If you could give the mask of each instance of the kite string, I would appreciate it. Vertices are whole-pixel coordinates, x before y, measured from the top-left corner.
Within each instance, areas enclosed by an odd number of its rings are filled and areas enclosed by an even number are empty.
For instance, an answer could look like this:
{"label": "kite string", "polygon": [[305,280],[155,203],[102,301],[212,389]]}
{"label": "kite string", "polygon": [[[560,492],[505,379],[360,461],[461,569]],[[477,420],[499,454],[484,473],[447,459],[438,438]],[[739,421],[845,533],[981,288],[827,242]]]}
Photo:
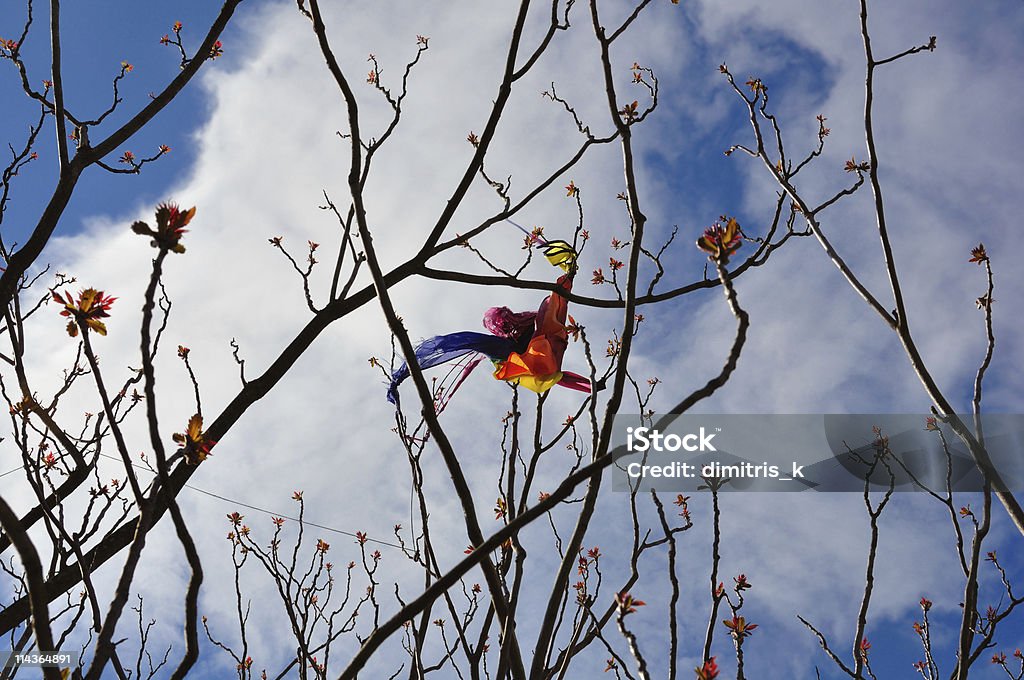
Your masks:
{"label": "kite string", "polygon": [[505,218],[505,221],[511,224],[516,227],[525,234],[529,237],[538,241],[542,245],[548,245],[548,241],[546,241],[543,237],[536,233],[528,230],[521,225],[508,218]]}
{"label": "kite string", "polygon": [[[288,520],[299,521],[298,519],[287,514],[278,512],[215,493],[186,483],[183,487],[216,499],[266,514],[272,517],[280,517]],[[357,532],[348,531],[303,519],[304,525],[314,527],[342,535],[358,538]],[[393,548],[404,550],[403,546],[386,541],[369,537],[365,541]],[[24,469],[22,465],[0,473],[0,477],[4,477]],[[121,462],[121,458],[101,453],[99,456]],[[132,463],[133,467],[144,471],[153,472],[146,467],[136,463]]]}

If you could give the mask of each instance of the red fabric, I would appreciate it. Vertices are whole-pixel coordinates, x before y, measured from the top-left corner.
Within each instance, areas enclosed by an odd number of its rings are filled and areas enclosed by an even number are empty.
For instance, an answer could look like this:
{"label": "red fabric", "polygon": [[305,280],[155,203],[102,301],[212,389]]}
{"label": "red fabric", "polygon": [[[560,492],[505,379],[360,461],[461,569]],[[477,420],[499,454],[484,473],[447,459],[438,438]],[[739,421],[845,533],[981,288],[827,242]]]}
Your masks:
{"label": "red fabric", "polygon": [[568,343],[568,335],[565,325],[568,301],[562,293],[571,291],[572,279],[567,273],[558,279],[556,290],[543,301],[538,310],[536,321],[536,330],[524,353],[511,353],[508,359],[496,370],[495,377],[502,380],[512,380],[526,376],[530,376],[542,380],[553,377],[560,372],[563,356]]}

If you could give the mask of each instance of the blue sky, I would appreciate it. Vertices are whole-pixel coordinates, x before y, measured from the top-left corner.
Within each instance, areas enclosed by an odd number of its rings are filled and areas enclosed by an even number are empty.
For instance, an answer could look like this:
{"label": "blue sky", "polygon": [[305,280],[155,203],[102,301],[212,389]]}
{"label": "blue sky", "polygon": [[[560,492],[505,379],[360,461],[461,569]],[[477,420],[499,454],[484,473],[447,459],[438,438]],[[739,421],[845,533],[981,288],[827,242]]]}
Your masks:
{"label": "blue sky", "polygon": [[[111,82],[125,60],[135,68],[120,84],[122,103],[101,130],[110,133],[148,102],[148,94],[160,88],[179,72],[176,48],[158,43],[178,19],[184,23],[185,44],[194,47],[203,37],[219,6],[206,2],[155,3],[145,6],[128,6],[108,1],[84,6],[72,4],[62,9],[61,18],[67,29],[63,48],[68,106],[80,116],[92,118],[110,106],[112,98]],[[200,89],[192,87],[175,99],[152,124],[124,147],[142,156],[151,156],[162,143],[172,147],[172,152],[138,176],[115,176],[98,169],[86,174],[68,209],[62,228],[78,231],[86,218],[116,209],[119,201],[163,201],[165,192],[194,164],[196,148],[192,138],[196,125],[210,112]],[[30,168],[30,180],[22,182],[5,218],[5,238],[22,237],[35,224],[27,221],[38,215],[38,206],[55,180],[56,147],[51,133],[37,148],[41,161]],[[5,141],[17,145],[25,140],[18,133],[38,117],[38,107],[21,94],[16,69],[7,68],[1,77],[9,95],[5,108]],[[23,49],[31,83],[38,88],[48,77],[49,60],[46,7],[36,7],[33,29]],[[0,9],[1,37],[16,40],[26,21],[25,8],[9,2]],[[225,34],[226,41],[238,33],[232,25]],[[114,166],[121,150],[106,161]],[[230,62],[235,55],[224,56],[224,63]],[[50,130],[53,121],[49,118],[46,129]]]}
{"label": "blue sky", "polygon": [[[299,282],[265,240],[279,234],[295,247],[309,239],[334,247],[338,228],[321,209],[323,189],[342,199],[346,148],[334,133],[345,126],[339,99],[295,4],[248,1],[224,37],[225,54],[126,148],[142,156],[167,143],[174,151],[138,176],[111,176],[94,168],[81,183],[43,260],[121,298],[101,350],[112,370],[137,363],[136,317],[150,252],[126,228],[166,198],[198,207],[185,257],[172,261],[166,279],[175,304],[167,342],[191,346],[207,410],[216,414],[238,389],[228,341],[237,337],[253,375],[265,367],[308,319]],[[921,350],[955,403],[965,407],[985,336],[973,299],[983,292],[983,271],[966,262],[971,247],[984,240],[995,265],[997,354],[989,378],[986,409],[1021,413],[1022,324],[1014,310],[1024,279],[1012,266],[1017,194],[1024,155],[1019,130],[1022,5],[1008,0],[976,7],[918,2],[873,6],[874,49],[884,56],[938,36],[939,49],[889,66],[879,76],[876,111],[890,221]],[[850,181],[842,163],[863,156],[863,67],[854,5],[792,0],[778,3],[654,3],[615,55],[624,89],[634,60],[655,69],[662,86],[660,110],[637,133],[642,191],[652,244],[680,226],[668,279],[675,284],[701,277],[703,258],[690,244],[721,213],[733,214],[755,236],[772,216],[774,189],[761,166],[724,148],[750,139],[743,108],[716,69],[725,61],[741,83],[751,74],[766,81],[792,151],[812,148],[819,112],[832,129],[824,157],[801,178],[800,189],[824,197]],[[311,520],[384,538],[408,513],[407,480],[383,386],[365,358],[387,356],[390,342],[378,308],[370,304],[324,334],[267,399],[255,405],[193,479],[196,487],[288,514],[292,489],[304,488]],[[512,5],[488,10],[456,3],[439,10],[397,3],[332,10],[328,17],[343,65],[361,85],[368,51],[377,54],[390,80],[414,52],[417,33],[431,36],[431,47],[412,79],[406,117],[391,147],[382,152],[368,189],[375,239],[386,267],[403,261],[440,210],[471,151],[464,135],[482,129]],[[813,239],[800,239],[736,284],[752,322],[750,341],[731,384],[698,408],[707,413],[923,412],[929,404],[894,337],[849,288]],[[816,663],[829,678],[832,667],[794,615],[802,612],[848,648],[863,575],[864,513],[856,495],[808,498],[763,494],[725,498],[725,577],[746,573],[754,584],[745,613],[761,626],[745,648],[751,677],[811,677]],[[955,632],[959,583],[950,567],[950,535],[939,506],[917,494],[900,496],[883,521],[883,559],[869,636],[879,677],[907,677],[920,654],[911,629],[922,595],[935,601],[932,619],[946,651]],[[216,9],[211,3],[103,3],[65,8],[68,97],[75,109],[104,107],[122,59],[136,66],[122,86],[125,116],[178,71],[175,53],[157,41],[179,19],[192,46]],[[576,143],[571,120],[537,94],[553,81],[603,131],[592,45],[582,11],[571,30],[518,89],[487,166],[519,191]],[[664,380],[651,406],[665,408],[717,370],[736,325],[715,289],[652,309],[638,339],[634,376]],[[520,219],[562,238],[575,222],[575,207],[559,188],[571,179],[583,189],[591,234],[583,271],[606,265],[610,237],[626,238],[618,149],[600,149],[540,197]],[[507,391],[478,371],[444,415],[485,518],[494,494],[498,420],[508,408]],[[395,302],[414,339],[477,326],[488,306],[536,307],[536,293],[427,283],[396,286]],[[185,503],[209,567],[201,610],[228,636],[225,502],[192,493]],[[881,298],[889,300],[865,191],[825,213],[826,230]],[[139,584],[174,640],[184,566],[173,535],[157,531]],[[4,241],[22,240],[52,186],[55,151],[51,135],[16,186],[3,226]],[[693,503],[696,528],[685,536],[687,636],[699,638],[707,617],[708,499]],[[31,354],[41,390],[55,382],[72,346],[55,318],[38,319]],[[255,637],[268,670],[288,653],[267,583],[253,578]],[[624,495],[607,493],[585,546],[600,545],[613,557],[629,540]],[[190,388],[176,359],[161,363],[161,418],[170,434],[191,415]],[[459,559],[465,539],[439,458],[428,480],[439,536],[451,537],[449,561]],[[664,644],[664,583],[652,577],[635,592],[651,604],[632,618],[653,657]],[[3,141],[18,145],[34,109],[19,95],[14,71],[6,61],[0,67],[4,98]],[[1014,575],[1024,572],[1005,513],[996,506],[993,544]],[[451,230],[468,228],[499,207],[487,189],[476,188]],[[573,307],[600,351],[618,315]],[[479,240],[498,259],[518,257],[519,237],[511,228]],[[35,81],[45,77],[45,40],[40,19],[28,48]],[[0,37],[20,33],[20,7],[0,7]],[[225,659],[207,648],[197,677],[223,677]],[[554,564],[541,553],[551,539],[540,530],[530,537],[539,575]],[[383,110],[367,86],[359,91],[371,129]],[[556,421],[576,403],[571,395],[553,394],[547,408]],[[332,539],[338,564],[356,554],[348,538]],[[999,649],[1021,646],[1021,627],[1003,629]],[[567,462],[551,458],[543,478],[553,487]],[[454,267],[482,271],[460,251],[443,260]],[[715,650],[729,675],[729,640],[722,634]],[[580,275],[576,292],[608,295]],[[566,366],[582,369],[581,351],[573,346]],[[580,667],[600,672],[605,656],[597,655]],[[385,549],[395,580],[408,575]],[[24,499],[8,477],[0,493]],[[999,677],[998,669],[982,663],[977,677]],[[91,403],[85,392],[70,399],[86,411]],[[685,648],[687,669],[698,653],[695,643]],[[266,535],[269,519],[247,512]],[[551,274],[535,262],[532,279]]]}

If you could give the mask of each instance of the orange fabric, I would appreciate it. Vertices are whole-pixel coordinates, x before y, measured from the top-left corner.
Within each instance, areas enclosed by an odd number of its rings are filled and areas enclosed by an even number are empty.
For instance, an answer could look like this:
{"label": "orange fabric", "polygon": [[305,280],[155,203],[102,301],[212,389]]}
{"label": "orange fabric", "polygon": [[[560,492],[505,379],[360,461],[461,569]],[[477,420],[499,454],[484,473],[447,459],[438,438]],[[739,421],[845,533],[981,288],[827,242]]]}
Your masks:
{"label": "orange fabric", "polygon": [[536,392],[544,392],[562,379],[561,367],[562,359],[568,343],[568,334],[565,327],[568,301],[560,291],[571,292],[572,280],[568,274],[557,279],[558,288],[543,302],[538,310],[535,332],[524,353],[511,353],[507,360],[500,364],[494,374],[497,379],[516,382]]}

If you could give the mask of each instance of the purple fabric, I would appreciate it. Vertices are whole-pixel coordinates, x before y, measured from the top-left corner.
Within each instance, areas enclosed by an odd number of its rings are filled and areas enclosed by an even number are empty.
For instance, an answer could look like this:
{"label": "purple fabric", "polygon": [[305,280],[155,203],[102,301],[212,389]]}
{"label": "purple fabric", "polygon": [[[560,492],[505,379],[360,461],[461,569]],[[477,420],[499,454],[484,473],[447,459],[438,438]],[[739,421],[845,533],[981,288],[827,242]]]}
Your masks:
{"label": "purple fabric", "polygon": [[483,319],[483,326],[495,336],[506,338],[516,338],[525,333],[533,333],[537,312],[529,311],[516,313],[505,307],[491,307],[485,313]]}

